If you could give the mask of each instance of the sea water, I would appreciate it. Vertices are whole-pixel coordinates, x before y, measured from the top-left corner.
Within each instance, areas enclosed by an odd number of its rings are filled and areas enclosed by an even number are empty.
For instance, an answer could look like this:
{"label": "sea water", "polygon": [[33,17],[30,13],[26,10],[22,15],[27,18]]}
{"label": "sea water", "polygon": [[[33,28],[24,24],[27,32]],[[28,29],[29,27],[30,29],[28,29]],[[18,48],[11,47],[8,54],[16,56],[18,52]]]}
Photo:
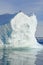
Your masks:
{"label": "sea water", "polygon": [[20,48],[16,49],[18,48],[14,49],[7,49],[3,48],[5,49],[0,49],[0,65],[43,65],[43,49],[40,50],[39,48],[35,49],[37,48],[24,48],[26,49],[22,48],[24,49]]}

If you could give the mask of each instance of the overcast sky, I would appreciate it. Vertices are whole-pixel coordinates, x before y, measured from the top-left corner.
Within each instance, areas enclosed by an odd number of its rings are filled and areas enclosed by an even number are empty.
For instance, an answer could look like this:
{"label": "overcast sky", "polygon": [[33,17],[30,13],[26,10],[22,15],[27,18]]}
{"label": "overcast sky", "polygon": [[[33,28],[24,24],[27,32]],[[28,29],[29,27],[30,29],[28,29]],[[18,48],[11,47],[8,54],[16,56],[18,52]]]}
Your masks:
{"label": "overcast sky", "polygon": [[38,21],[38,28],[36,34],[37,32],[36,36],[43,36],[43,0],[0,0],[0,16],[1,14],[10,13],[14,13],[19,11],[20,10],[29,15],[29,14],[34,13],[36,14]]}

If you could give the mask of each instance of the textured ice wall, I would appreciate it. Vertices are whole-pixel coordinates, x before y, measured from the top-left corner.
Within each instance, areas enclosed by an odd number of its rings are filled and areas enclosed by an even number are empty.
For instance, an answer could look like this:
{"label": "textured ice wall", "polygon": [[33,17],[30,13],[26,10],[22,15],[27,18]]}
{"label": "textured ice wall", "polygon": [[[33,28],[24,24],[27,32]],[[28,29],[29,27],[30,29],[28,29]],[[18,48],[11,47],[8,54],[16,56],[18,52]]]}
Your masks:
{"label": "textured ice wall", "polygon": [[37,20],[35,15],[33,14],[32,16],[28,16],[22,12],[18,13],[11,21],[11,25],[12,29],[11,38],[9,38],[9,44],[10,42],[11,46],[18,47],[35,47],[36,48],[40,46],[37,41],[35,37],[35,35],[37,24]]}
{"label": "textured ice wall", "polygon": [[0,40],[0,48],[4,47],[3,46],[3,43],[1,39]]}

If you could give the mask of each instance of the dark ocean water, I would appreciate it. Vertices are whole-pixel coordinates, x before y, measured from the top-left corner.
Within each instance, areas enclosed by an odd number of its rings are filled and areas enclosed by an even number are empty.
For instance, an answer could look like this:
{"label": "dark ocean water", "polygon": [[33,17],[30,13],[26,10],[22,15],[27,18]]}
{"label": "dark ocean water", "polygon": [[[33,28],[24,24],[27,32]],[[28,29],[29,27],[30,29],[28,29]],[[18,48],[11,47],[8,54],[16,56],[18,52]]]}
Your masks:
{"label": "dark ocean water", "polygon": [[36,38],[39,43],[43,45],[43,37],[38,37]]}
{"label": "dark ocean water", "polygon": [[7,49],[3,48],[5,49],[0,49],[0,65],[43,65],[43,47],[42,49],[36,48],[27,48],[21,49],[23,48],[15,49]]}

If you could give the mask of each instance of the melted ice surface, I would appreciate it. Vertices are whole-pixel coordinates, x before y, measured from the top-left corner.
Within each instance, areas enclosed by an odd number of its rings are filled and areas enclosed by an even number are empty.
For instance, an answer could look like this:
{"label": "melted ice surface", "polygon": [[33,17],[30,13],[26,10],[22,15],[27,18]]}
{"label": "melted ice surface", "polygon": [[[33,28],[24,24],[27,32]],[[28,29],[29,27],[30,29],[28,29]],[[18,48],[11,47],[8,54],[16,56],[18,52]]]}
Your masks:
{"label": "melted ice surface", "polygon": [[11,25],[12,29],[11,38],[9,38],[9,44],[10,42],[11,46],[18,47],[33,47],[34,48],[35,47],[36,48],[40,46],[40,44],[38,44],[37,39],[36,41],[35,35],[37,24],[37,20],[35,15],[34,14],[31,16],[30,17],[25,14],[22,12],[18,13],[11,21]]}

